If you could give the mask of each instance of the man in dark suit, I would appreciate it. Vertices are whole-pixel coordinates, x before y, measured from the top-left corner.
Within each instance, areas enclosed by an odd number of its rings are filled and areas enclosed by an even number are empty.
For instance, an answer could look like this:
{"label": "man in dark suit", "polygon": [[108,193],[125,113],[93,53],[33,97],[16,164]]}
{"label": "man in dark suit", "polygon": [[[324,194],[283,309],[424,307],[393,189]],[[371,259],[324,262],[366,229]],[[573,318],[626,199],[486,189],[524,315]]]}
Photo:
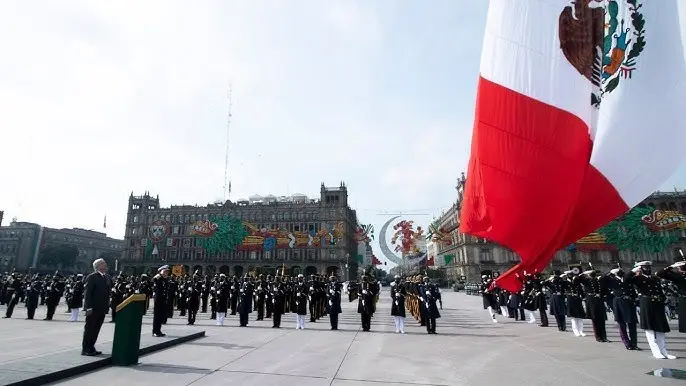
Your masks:
{"label": "man in dark suit", "polygon": [[86,317],[82,345],[82,351],[81,355],[90,356],[100,355],[101,352],[95,350],[95,345],[102,325],[109,307],[110,293],[112,284],[110,279],[107,274],[107,263],[102,259],[98,259],[93,262],[94,272],[87,276],[85,280],[84,297],[84,307],[86,311]]}

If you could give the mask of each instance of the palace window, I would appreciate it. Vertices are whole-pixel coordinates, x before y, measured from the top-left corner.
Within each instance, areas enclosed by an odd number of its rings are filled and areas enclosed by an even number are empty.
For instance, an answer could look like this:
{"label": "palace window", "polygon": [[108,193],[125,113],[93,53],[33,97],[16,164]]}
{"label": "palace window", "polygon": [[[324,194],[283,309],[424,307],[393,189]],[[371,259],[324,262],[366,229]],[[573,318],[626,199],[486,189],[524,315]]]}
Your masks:
{"label": "palace window", "polygon": [[480,251],[479,256],[480,260],[483,261],[491,261],[491,253],[490,249],[486,248],[482,248]]}

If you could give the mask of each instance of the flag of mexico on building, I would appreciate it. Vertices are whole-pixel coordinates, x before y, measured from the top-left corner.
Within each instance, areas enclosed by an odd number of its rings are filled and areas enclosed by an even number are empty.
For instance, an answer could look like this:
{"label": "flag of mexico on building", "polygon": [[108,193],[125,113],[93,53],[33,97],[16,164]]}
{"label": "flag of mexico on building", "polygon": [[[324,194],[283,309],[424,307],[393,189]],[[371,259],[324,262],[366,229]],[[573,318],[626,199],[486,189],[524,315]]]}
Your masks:
{"label": "flag of mexico on building", "polygon": [[522,262],[498,278],[498,285],[515,291],[521,286],[514,273],[541,271],[549,264],[555,251],[586,235],[625,212],[657,189],[670,177],[686,156],[686,121],[681,114],[686,112],[686,62],[683,45],[686,26],[686,0],[490,0],[480,68],[471,151],[460,222],[462,232],[491,240],[510,248],[521,256]]}

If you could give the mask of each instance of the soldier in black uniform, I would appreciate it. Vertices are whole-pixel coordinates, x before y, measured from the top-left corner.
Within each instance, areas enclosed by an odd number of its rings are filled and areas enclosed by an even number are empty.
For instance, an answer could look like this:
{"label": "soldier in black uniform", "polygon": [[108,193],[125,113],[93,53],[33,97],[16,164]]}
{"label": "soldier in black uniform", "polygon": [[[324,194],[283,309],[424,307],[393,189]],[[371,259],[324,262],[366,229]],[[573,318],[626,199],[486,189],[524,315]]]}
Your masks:
{"label": "soldier in black uniform", "polygon": [[255,285],[255,303],[257,314],[256,320],[259,321],[263,320],[264,318],[265,305],[268,292],[267,289],[267,283],[264,279],[264,275],[260,273],[259,279]]}
{"label": "soldier in black uniform", "polygon": [[363,331],[370,331],[371,327],[371,320],[373,316],[375,307],[375,298],[376,294],[374,290],[374,286],[368,281],[368,276],[364,275],[361,282],[359,292],[358,312],[361,316],[361,323]]}
{"label": "soldier in black uniform", "polygon": [[584,287],[586,295],[585,301],[587,318],[591,318],[596,341],[601,342],[608,342],[607,337],[605,323],[607,316],[604,299],[607,291],[607,286],[605,282],[605,277],[598,277],[596,270],[590,270],[583,272],[578,279]]}
{"label": "soldier in black uniform", "polygon": [[391,306],[391,314],[393,317],[395,325],[395,333],[399,333],[404,334],[404,323],[406,316],[406,310],[405,305],[407,293],[405,286],[401,283],[400,276],[396,275],[391,283],[390,295],[392,303]]}
{"label": "soldier in black uniform", "polygon": [[188,316],[188,325],[194,325],[196,318],[197,313],[200,307],[201,295],[203,291],[203,284],[200,279],[198,272],[196,271],[193,276],[193,279],[184,284],[184,292],[186,296],[186,301]]}
{"label": "soldier in black uniform", "polygon": [[34,319],[35,311],[39,303],[39,299],[43,284],[41,279],[40,274],[36,274],[29,284],[27,290],[27,298],[26,302],[27,312],[27,319],[31,320]]}
{"label": "soldier in black uniform", "polygon": [[239,323],[240,327],[247,327],[249,320],[249,315],[253,310],[253,306],[252,304],[254,288],[253,284],[250,281],[248,275],[245,275],[239,289],[239,298],[237,308],[239,315]]}
{"label": "soldier in black uniform", "polygon": [[78,315],[80,310],[83,306],[84,287],[83,278],[83,274],[77,274],[73,281],[68,285],[69,299],[67,302],[68,307],[70,310],[70,317],[69,321],[74,322],[78,321]]}
{"label": "soldier in black uniform", "polygon": [[309,287],[305,282],[303,274],[299,274],[296,282],[293,286],[293,304],[292,312],[296,312],[296,329],[304,329],[305,323],[305,315],[307,315],[308,308],[307,307]]}
{"label": "soldier in black uniform", "polygon": [[550,313],[555,317],[559,331],[566,331],[566,297],[569,286],[569,282],[561,277],[564,275],[558,270],[554,270],[550,278],[543,283],[545,287],[547,287],[552,294],[550,304]]}
{"label": "soldier in black uniform", "polygon": [[271,296],[271,291],[269,290],[270,286],[274,281],[274,278],[270,275],[268,275],[265,282],[264,287],[266,289],[265,294],[265,309],[266,313],[265,317],[267,318],[271,318],[272,317],[273,309],[273,304]]}
{"label": "soldier in black uniform", "polygon": [[168,284],[169,266],[165,265],[158,269],[158,274],[154,276],[152,280],[153,284],[154,303],[153,312],[153,321],[152,334],[156,337],[162,337],[167,336],[161,330],[162,325],[168,316],[168,301],[169,297],[168,292]]}
{"label": "soldier in black uniform", "polygon": [[493,293],[494,283],[493,279],[489,275],[484,273],[481,277],[482,280],[480,288],[482,296],[483,309],[489,310],[488,311],[493,323],[498,323],[495,315],[495,311],[497,308],[497,302],[495,297]]}
{"label": "soldier in black uniform", "polygon": [[218,282],[217,280],[212,288],[214,295],[213,295],[216,300],[216,325],[222,326],[224,322],[227,312],[228,312],[229,298],[231,295],[231,288],[233,284],[228,282],[227,278],[225,274],[220,274]]}
{"label": "soldier in black uniform", "polygon": [[270,296],[272,303],[273,328],[280,328],[282,314],[285,312],[286,290],[286,285],[281,282],[281,277],[276,275],[274,282],[270,284],[269,288]]}
{"label": "soldier in black uniform", "polygon": [[231,282],[229,302],[230,303],[231,315],[235,315],[237,311],[237,307],[239,298],[239,294],[240,284],[237,277],[234,275]]}
{"label": "soldier in black uniform", "polygon": [[659,359],[676,359],[676,356],[669,354],[666,349],[665,337],[665,333],[670,332],[670,327],[667,320],[665,312],[665,304],[666,298],[661,285],[661,279],[653,274],[651,269],[652,263],[649,261],[643,261],[636,264],[633,271],[636,275],[631,280],[637,288],[640,295],[639,299],[640,315],[640,326],[645,332],[647,340],[654,358]]}
{"label": "soldier in black uniform", "polygon": [[64,284],[61,280],[61,276],[57,272],[53,277],[50,283],[48,283],[46,290],[46,304],[47,308],[46,313],[46,317],[43,319],[47,321],[52,321],[56,308],[60,304],[60,299],[64,291]]}
{"label": "soldier in black uniform", "polygon": [[6,293],[6,297],[8,300],[8,305],[6,311],[6,315],[2,318],[11,318],[13,311],[19,300],[21,294],[22,288],[22,283],[19,274],[12,272],[11,276],[7,280],[5,289]]}
{"label": "soldier in black uniform", "polygon": [[440,314],[438,309],[437,302],[440,297],[439,291],[435,285],[430,282],[429,278],[426,275],[423,279],[423,283],[420,287],[420,290],[422,305],[425,309],[427,334],[436,334],[436,319],[440,318]]}
{"label": "soldier in black uniform", "polygon": [[656,272],[656,276],[666,280],[674,284],[678,291],[677,316],[678,314],[678,331],[682,333],[686,333],[686,261],[680,261],[664,269]]}
{"label": "soldier in black uniform", "polygon": [[327,311],[329,315],[330,321],[331,330],[338,330],[338,326],[339,314],[342,313],[341,304],[341,298],[342,284],[337,280],[335,276],[331,276],[327,285],[326,295],[327,299]]}
{"label": "soldier in black uniform", "polygon": [[636,275],[632,272],[626,273],[620,268],[611,269],[608,279],[608,289],[613,293],[612,302],[612,308],[615,320],[619,329],[619,335],[627,350],[640,350],[637,346],[637,326],[638,320],[636,310],[636,304],[638,295],[631,281],[631,279]]}

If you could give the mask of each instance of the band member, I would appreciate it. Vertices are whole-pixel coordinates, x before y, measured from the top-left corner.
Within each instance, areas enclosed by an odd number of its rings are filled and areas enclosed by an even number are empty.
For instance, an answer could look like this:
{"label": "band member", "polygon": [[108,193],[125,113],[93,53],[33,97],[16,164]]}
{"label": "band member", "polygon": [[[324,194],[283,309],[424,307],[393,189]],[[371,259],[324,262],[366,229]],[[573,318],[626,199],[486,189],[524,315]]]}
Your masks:
{"label": "band member", "polygon": [[374,303],[376,295],[373,286],[368,279],[367,275],[362,276],[362,281],[360,285],[360,289],[358,307],[358,312],[361,316],[361,322],[363,331],[370,331],[371,325],[371,319],[374,313],[375,305]]}
{"label": "band member", "polygon": [[482,274],[481,279],[482,277],[481,289],[483,304],[484,309],[488,310],[490,316],[494,324],[498,322],[495,315],[495,310],[497,307],[497,303],[494,295],[492,291],[495,286],[495,282],[486,274]]}
{"label": "band member", "polygon": [[612,308],[615,320],[619,329],[619,335],[627,350],[640,350],[637,346],[637,326],[638,320],[636,310],[636,303],[638,295],[631,281],[634,274],[633,272],[625,273],[621,268],[615,268],[610,271],[608,282],[608,286],[613,295],[612,300]]}
{"label": "band member", "polygon": [[330,320],[331,330],[338,330],[338,323],[339,315],[342,311],[341,306],[341,300],[342,284],[338,282],[335,276],[330,276],[330,281],[327,286],[327,310],[329,314]]}
{"label": "band member", "polygon": [[158,274],[153,277],[154,300],[153,317],[153,325],[152,334],[156,337],[162,337],[167,336],[161,330],[162,325],[168,317],[168,301],[169,297],[167,291],[168,291],[167,282],[170,270],[168,265],[164,265],[158,269]]}
{"label": "band member", "polygon": [[293,289],[294,297],[293,297],[295,308],[294,310],[296,314],[296,329],[304,329],[305,323],[305,317],[308,311],[307,305],[308,297],[308,287],[306,283],[302,274],[298,274],[296,282]]}
{"label": "band member", "polygon": [[[265,281],[263,274],[260,274],[257,282],[255,285],[255,305],[257,313],[257,316],[256,320],[259,321],[264,319],[264,314],[266,302],[268,295],[267,281]],[[270,317],[269,311],[267,317]],[[266,307],[269,309],[269,306]]]}
{"label": "band member", "polygon": [[391,310],[391,314],[393,317],[395,325],[395,332],[398,333],[404,334],[404,323],[406,315],[405,302],[407,293],[404,285],[401,284],[400,276],[396,275],[393,282],[391,284],[390,296],[392,301]]}
{"label": "band member", "polygon": [[19,302],[20,294],[22,287],[21,281],[19,278],[17,273],[13,272],[12,273],[5,285],[6,296],[8,300],[8,305],[6,311],[6,315],[2,318],[11,318],[13,311],[15,307]]}
{"label": "band member", "polygon": [[645,332],[647,340],[654,358],[659,359],[676,359],[676,356],[669,354],[666,349],[665,337],[665,333],[670,332],[670,328],[665,313],[665,304],[666,298],[660,283],[660,278],[652,274],[651,268],[652,264],[650,261],[643,261],[636,264],[633,272],[637,275],[631,279],[641,295],[639,299],[640,313],[640,326]]}
{"label": "band member", "polygon": [[425,309],[425,314],[427,318],[426,328],[428,334],[436,334],[436,319],[440,318],[440,314],[437,305],[438,298],[440,297],[437,288],[434,284],[430,283],[429,279],[426,275],[423,279],[423,284],[421,285],[421,289],[422,299],[421,297],[422,304]]}

